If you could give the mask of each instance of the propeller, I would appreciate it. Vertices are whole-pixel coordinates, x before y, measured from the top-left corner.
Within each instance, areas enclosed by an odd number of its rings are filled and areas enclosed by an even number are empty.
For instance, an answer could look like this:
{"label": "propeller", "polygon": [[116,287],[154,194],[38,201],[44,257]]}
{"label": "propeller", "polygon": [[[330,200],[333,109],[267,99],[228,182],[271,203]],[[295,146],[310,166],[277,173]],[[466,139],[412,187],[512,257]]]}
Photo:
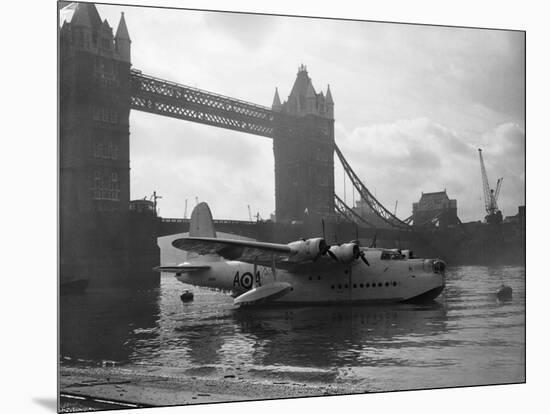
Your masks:
{"label": "propeller", "polygon": [[339,260],[337,256],[330,250],[330,246],[328,246],[327,252],[331,258],[337,262],[339,262]]}
{"label": "propeller", "polygon": [[319,245],[319,251],[318,253],[313,260],[313,262],[316,262],[320,256],[323,256],[327,254],[334,260],[338,262],[339,262],[339,260],[335,254],[330,250],[330,245],[327,244],[325,240],[326,240],[325,235],[325,223],[323,218],[322,220],[322,230],[323,238],[320,244]]}
{"label": "propeller", "polygon": [[335,254],[334,253],[330,251],[330,245],[328,245],[324,239],[322,239],[319,245],[319,251],[315,257],[314,256],[313,262],[316,262],[320,256],[324,256],[328,253],[331,258],[337,261],[339,261]]}
{"label": "propeller", "polygon": [[353,242],[355,243],[354,250],[354,256],[356,259],[359,258],[368,266],[370,266],[370,264],[366,258],[365,255],[364,251],[363,251],[360,249],[359,240],[357,236],[357,228],[356,230],[356,234],[357,240]]}
{"label": "propeller", "polygon": [[365,255],[364,251],[360,251],[360,252],[359,256],[364,263],[368,266],[370,266],[370,264],[366,258]]}

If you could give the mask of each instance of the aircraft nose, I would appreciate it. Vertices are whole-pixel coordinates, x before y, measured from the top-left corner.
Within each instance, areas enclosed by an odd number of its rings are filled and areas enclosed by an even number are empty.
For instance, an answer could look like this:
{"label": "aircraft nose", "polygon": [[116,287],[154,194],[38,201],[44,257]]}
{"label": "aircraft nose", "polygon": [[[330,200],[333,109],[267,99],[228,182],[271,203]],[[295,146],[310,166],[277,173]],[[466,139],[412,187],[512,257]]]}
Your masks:
{"label": "aircraft nose", "polygon": [[433,262],[433,272],[439,274],[444,274],[446,269],[446,264],[443,260],[437,259],[436,258]]}

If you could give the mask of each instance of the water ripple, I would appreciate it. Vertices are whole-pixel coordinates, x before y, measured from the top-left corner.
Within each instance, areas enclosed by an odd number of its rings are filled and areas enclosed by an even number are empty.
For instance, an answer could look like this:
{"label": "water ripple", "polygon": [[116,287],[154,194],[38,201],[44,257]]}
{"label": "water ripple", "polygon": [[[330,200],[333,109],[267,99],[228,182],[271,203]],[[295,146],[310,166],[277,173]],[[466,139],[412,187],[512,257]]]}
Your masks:
{"label": "water ripple", "polygon": [[[448,268],[446,289],[435,304],[428,306],[419,305],[302,307],[279,309],[234,309],[231,298],[222,293],[194,288],[194,302],[182,303],[178,295],[185,287],[171,277],[163,277],[160,288],[147,291],[90,291],[77,300],[73,297],[61,297],[61,364],[100,365],[108,360],[138,370],[149,370],[176,375],[219,376],[229,371],[238,371],[239,375],[265,380],[306,383],[333,382],[364,385],[368,390],[417,388],[440,386],[523,381],[525,369],[525,269],[521,267],[469,267]],[[495,293],[502,282],[514,288],[513,299],[510,303],[498,303]]]}

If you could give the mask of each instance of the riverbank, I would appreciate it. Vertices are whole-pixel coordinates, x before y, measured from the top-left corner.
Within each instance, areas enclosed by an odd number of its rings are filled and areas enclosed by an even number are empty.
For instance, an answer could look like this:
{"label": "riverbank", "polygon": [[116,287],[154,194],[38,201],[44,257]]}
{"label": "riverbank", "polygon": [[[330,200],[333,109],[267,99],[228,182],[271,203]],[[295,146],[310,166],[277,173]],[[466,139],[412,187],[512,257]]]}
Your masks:
{"label": "riverbank", "polygon": [[[254,381],[232,374],[226,375],[222,378],[204,378],[192,376],[175,376],[144,373],[116,367],[93,367],[89,368],[73,367],[61,367],[59,377],[61,394],[106,400],[141,406],[163,406],[214,403],[220,402],[243,401],[298,397],[362,393],[367,391],[339,385],[316,385],[286,382]],[[72,400],[62,399],[60,412],[72,412],[79,409],[95,410],[104,408],[95,408],[91,400]]]}

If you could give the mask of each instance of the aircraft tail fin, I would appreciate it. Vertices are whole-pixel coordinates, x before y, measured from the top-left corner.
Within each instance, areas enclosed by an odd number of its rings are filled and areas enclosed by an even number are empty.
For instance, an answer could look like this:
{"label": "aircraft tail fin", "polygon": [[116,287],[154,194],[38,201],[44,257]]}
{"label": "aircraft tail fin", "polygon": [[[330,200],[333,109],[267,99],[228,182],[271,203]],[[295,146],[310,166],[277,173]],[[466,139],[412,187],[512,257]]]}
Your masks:
{"label": "aircraft tail fin", "polygon": [[201,202],[195,206],[192,212],[190,221],[189,234],[190,237],[217,237],[213,221],[211,210],[206,202]]}
{"label": "aircraft tail fin", "polygon": [[[201,202],[196,205],[191,214],[189,230],[189,237],[205,237],[216,238],[217,236],[214,226],[211,210],[206,202]],[[190,262],[201,262],[199,263],[222,261],[221,257],[214,255],[202,255],[192,252],[187,252],[187,260]]]}

